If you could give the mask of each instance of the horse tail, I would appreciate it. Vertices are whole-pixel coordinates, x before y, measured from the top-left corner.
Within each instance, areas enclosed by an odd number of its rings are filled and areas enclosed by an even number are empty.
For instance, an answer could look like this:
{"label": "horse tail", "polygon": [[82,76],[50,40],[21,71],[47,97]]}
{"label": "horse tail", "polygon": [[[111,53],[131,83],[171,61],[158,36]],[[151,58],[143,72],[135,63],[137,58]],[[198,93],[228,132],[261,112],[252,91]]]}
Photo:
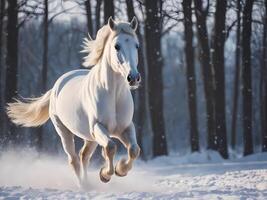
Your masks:
{"label": "horse tail", "polygon": [[16,99],[15,98],[15,102],[7,104],[7,114],[13,123],[26,127],[36,127],[41,125],[45,123],[49,118],[49,104],[50,100],[51,90],[50,90],[40,97],[34,98],[28,98],[20,100]]}

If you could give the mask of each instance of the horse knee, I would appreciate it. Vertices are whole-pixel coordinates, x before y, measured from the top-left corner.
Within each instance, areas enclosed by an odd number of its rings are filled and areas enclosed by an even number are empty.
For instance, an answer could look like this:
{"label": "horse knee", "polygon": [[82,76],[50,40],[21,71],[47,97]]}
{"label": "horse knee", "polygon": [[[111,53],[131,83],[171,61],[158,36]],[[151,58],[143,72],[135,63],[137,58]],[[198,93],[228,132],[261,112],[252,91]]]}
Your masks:
{"label": "horse knee", "polygon": [[111,156],[115,155],[115,154],[117,150],[117,145],[111,140],[110,140],[107,145],[105,149],[106,150],[107,156]]}
{"label": "horse knee", "polygon": [[83,153],[84,155],[83,150],[82,148],[79,152],[79,156],[81,160],[82,160],[84,156]]}
{"label": "horse knee", "polygon": [[68,160],[70,165],[75,166],[78,164],[79,164],[77,156],[69,156]]}
{"label": "horse knee", "polygon": [[80,160],[83,161],[87,160],[88,155],[86,154],[88,154],[86,150],[87,149],[82,148],[79,153]]}
{"label": "horse knee", "polygon": [[137,145],[133,145],[131,146],[130,146],[129,150],[128,150],[130,158],[133,159],[135,159],[139,156],[140,152],[140,147]]}

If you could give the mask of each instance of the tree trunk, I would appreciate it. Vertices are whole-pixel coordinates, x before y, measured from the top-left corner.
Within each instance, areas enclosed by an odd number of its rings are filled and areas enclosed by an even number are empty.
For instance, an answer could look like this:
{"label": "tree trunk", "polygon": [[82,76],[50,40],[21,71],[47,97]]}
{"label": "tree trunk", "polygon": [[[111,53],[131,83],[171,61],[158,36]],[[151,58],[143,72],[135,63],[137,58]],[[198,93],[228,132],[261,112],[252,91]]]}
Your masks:
{"label": "tree trunk", "polygon": [[[136,124],[135,124],[137,135],[137,139],[138,143],[141,147],[142,150],[142,135],[141,133],[143,129],[143,121],[142,122],[141,119],[143,120],[144,103],[144,101],[143,103],[144,98],[140,98],[140,96],[144,97],[141,90],[144,88],[139,88],[138,91],[134,91],[134,95],[135,94],[138,92],[137,98],[138,96],[138,100],[135,101],[135,105],[139,108],[134,110],[138,112],[136,114],[135,112],[136,120]],[[138,68],[142,77],[144,77],[143,74],[144,76],[143,66],[144,66],[142,46],[142,38],[139,31],[139,27],[136,32],[139,40],[140,46],[141,47],[139,51],[138,52],[139,63],[138,64]],[[126,0],[127,11],[128,21],[131,21],[135,15],[133,3],[133,0]],[[140,68],[139,70],[139,66],[141,66]],[[142,86],[144,86],[143,83]]]}
{"label": "tree trunk", "polygon": [[218,145],[218,150],[223,158],[228,158],[227,141],[226,125],[225,106],[225,83],[224,60],[224,48],[226,32],[225,27],[225,21],[227,1],[225,0],[217,0],[216,4],[215,21],[214,33],[213,42],[213,51],[212,58],[215,75],[215,121],[216,137],[217,135],[216,141]]}
{"label": "tree trunk", "polygon": [[[0,8],[0,89],[1,87],[0,94],[0,104],[2,108],[3,102],[3,98],[2,94],[3,96],[2,86],[3,82],[2,79],[3,73],[3,69],[4,67],[2,62],[3,60],[2,61],[3,55],[2,56],[3,44],[3,24],[5,8],[5,0],[1,0],[0,3],[1,3]],[[2,110],[0,115],[2,115],[2,111],[3,112]]]}
{"label": "tree trunk", "polygon": [[95,29],[94,36],[96,36],[96,34],[100,27],[100,18],[101,8],[102,0],[96,0],[95,15]]}
{"label": "tree trunk", "polygon": [[252,89],[251,62],[251,48],[250,44],[251,38],[252,13],[253,4],[254,0],[246,0],[244,8],[243,17],[243,22],[242,43],[242,47],[243,51],[242,58],[242,63],[243,67],[242,74],[243,87],[242,91],[243,97],[243,127],[244,135],[243,133],[244,147],[244,155],[248,155],[253,153],[253,149],[252,126]]}
{"label": "tree trunk", "polygon": [[[42,76],[42,80],[41,87],[42,93],[45,93],[47,89],[47,80],[48,62],[48,36],[49,38],[48,28],[49,24],[48,19],[48,0],[44,0],[44,12],[43,31],[43,49],[42,66],[42,70],[41,72]],[[41,151],[43,147],[43,128],[41,127],[39,127],[37,133],[38,131],[37,140],[37,147],[39,151]]]}
{"label": "tree trunk", "polygon": [[[143,147],[142,140],[143,142],[143,136],[148,133],[145,133],[145,123],[148,123],[149,123],[149,120],[146,122],[145,118],[149,115],[147,107],[148,103],[148,99],[146,95],[145,91],[147,91],[146,74],[144,58],[144,50],[143,39],[139,27],[136,31],[139,41],[139,45],[140,47],[138,53],[139,62],[138,64],[138,68],[142,78],[142,82],[141,87],[139,87],[137,91],[138,95],[137,94],[138,100],[135,102],[138,102],[137,107],[138,105],[137,114],[136,127],[138,144],[140,145],[141,149],[145,149]],[[133,0],[126,0],[127,9],[128,21],[132,20],[135,15],[134,7],[133,4]],[[148,156],[143,154],[145,152],[141,151],[141,157],[145,159]]]}
{"label": "tree trunk", "polygon": [[132,19],[135,15],[134,7],[133,4],[133,0],[126,0],[127,11],[128,21],[132,20]]}
{"label": "tree trunk", "polygon": [[165,130],[164,124],[163,101],[163,84],[162,73],[163,61],[161,53],[161,18],[159,14],[161,2],[160,0],[146,0],[145,3],[146,16],[145,25],[146,51],[147,55],[148,71],[148,90],[149,100],[150,112],[152,123],[152,127],[154,135],[153,140],[153,156],[166,155],[167,153],[167,148]]}
{"label": "tree trunk", "polygon": [[263,39],[262,64],[261,83],[261,107],[262,105],[261,114],[261,122],[262,142],[262,150],[263,152],[267,152],[267,0],[265,0],[265,9],[264,26]]}
{"label": "tree trunk", "polygon": [[108,20],[108,18],[111,16],[114,20],[114,4],[113,0],[104,0],[104,23],[106,24]]}
{"label": "tree trunk", "polygon": [[48,60],[48,0],[44,0],[44,17],[43,26],[44,30],[43,35],[43,56],[42,76],[42,92],[46,92],[47,82],[47,78]]}
{"label": "tree trunk", "polygon": [[188,104],[189,108],[190,124],[190,136],[191,150],[192,152],[197,151],[199,151],[199,146],[198,125],[197,115],[196,92],[196,82],[195,78],[194,59],[193,38],[193,32],[192,25],[193,27],[192,18],[192,7],[191,9],[192,0],[183,0],[182,6],[183,4],[184,20],[184,25],[185,31],[184,29],[185,45],[185,54],[187,67],[186,68],[187,83],[188,91]]}
{"label": "tree trunk", "polygon": [[[8,102],[12,101],[12,98],[17,95],[17,88],[18,56],[18,9],[17,0],[9,0],[8,5],[7,16],[8,14],[7,29],[7,46],[6,67],[6,88],[5,90],[6,102]],[[9,131],[8,133],[10,137],[11,140],[16,143],[17,141],[17,136],[15,132],[15,128],[14,124],[10,121],[9,120],[8,127]]]}
{"label": "tree trunk", "polygon": [[86,0],[85,3],[86,14],[87,18],[87,22],[88,32],[90,35],[91,37],[93,33],[92,15],[91,8],[91,2],[90,0]]}
{"label": "tree trunk", "polygon": [[[1,0],[0,3],[1,3],[0,8],[0,129],[4,137],[4,125],[5,121],[4,100],[4,80],[3,82],[4,76],[4,71],[3,56],[3,24],[5,8],[5,0]],[[0,143],[1,145],[1,140]]]}
{"label": "tree trunk", "polygon": [[238,109],[239,90],[240,69],[240,37],[241,31],[240,33],[241,23],[241,0],[237,0],[237,22],[236,41],[235,63],[235,73],[234,84],[233,103],[233,112],[232,116],[231,133],[231,145],[232,149],[235,149],[236,141],[236,125]]}
{"label": "tree trunk", "polygon": [[213,73],[214,70],[212,65],[211,64],[210,51],[208,35],[207,27],[206,22],[206,11],[203,10],[202,6],[203,2],[199,0],[194,0],[195,8],[195,13],[196,17],[197,25],[198,40],[200,44],[200,59],[202,70],[202,74],[204,85],[204,92],[206,100],[206,117],[208,137],[207,144],[208,142],[208,149],[210,149],[217,150],[217,146],[215,142],[216,134],[215,134],[214,107],[214,89],[215,83]]}

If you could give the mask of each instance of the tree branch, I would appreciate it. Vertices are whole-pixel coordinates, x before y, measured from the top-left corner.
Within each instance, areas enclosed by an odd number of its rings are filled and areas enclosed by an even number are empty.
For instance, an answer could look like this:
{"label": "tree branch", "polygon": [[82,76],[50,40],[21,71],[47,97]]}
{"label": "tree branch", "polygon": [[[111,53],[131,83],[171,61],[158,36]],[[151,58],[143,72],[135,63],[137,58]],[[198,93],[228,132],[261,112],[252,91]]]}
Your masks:
{"label": "tree branch", "polygon": [[226,39],[229,37],[230,33],[230,32],[237,22],[237,20],[236,20],[234,21],[233,21],[231,25],[227,28],[226,33]]}
{"label": "tree branch", "polygon": [[48,24],[52,23],[53,20],[60,15],[71,10],[75,8],[77,6],[73,6],[73,7],[66,9],[63,10],[55,14],[48,20]]}

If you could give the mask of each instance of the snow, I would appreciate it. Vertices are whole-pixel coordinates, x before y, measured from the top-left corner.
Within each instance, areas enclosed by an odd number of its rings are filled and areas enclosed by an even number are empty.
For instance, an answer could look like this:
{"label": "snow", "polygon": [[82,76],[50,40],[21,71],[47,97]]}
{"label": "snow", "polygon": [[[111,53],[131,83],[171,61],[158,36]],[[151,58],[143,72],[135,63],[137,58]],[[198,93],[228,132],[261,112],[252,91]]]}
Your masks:
{"label": "snow", "polygon": [[57,156],[40,155],[32,150],[9,150],[11,151],[2,152],[0,158],[0,199],[16,199],[20,198],[25,199],[118,199],[122,200],[131,199],[263,199],[267,199],[267,153],[260,153],[245,157],[227,161],[223,160],[217,152],[209,151],[198,153],[189,154],[185,156],[172,155],[170,156],[162,156],[146,162],[138,160],[129,175],[123,178],[114,176],[108,184],[101,183],[98,176],[100,167],[92,167],[88,169],[89,173],[89,183],[87,188],[82,190],[76,186],[74,176],[68,166],[65,158]]}

